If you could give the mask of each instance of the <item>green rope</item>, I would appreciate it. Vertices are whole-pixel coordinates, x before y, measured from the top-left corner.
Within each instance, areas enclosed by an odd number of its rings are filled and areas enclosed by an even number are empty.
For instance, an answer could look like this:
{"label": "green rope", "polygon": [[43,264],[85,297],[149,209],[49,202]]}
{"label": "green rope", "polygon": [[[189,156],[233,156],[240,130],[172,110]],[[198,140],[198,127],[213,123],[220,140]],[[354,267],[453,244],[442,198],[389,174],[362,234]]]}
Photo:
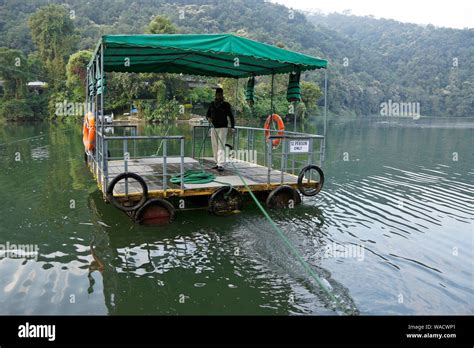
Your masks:
{"label": "green rope", "polygon": [[[184,173],[183,178],[183,182],[189,184],[204,184],[212,182],[217,177],[212,173],[201,170],[189,170]],[[170,180],[170,182],[176,184],[180,184],[182,179],[180,174],[173,176]]]}
{"label": "green rope", "polygon": [[177,184],[181,184],[181,181],[186,184],[206,184],[212,182],[219,183],[229,187],[228,193],[227,191],[224,196],[226,198],[233,188],[232,184],[215,180],[217,176],[212,173],[208,172],[203,169],[202,160],[202,153],[203,147],[207,138],[208,133],[211,127],[210,124],[206,132],[206,136],[204,137],[200,147],[199,154],[200,161],[199,159],[200,170],[187,170],[181,178],[181,174],[174,175],[170,180],[171,183]]}
{"label": "green rope", "polygon": [[[346,314],[352,314],[354,313],[343,306],[339,299],[334,296],[327,288],[324,284],[319,277],[303,258],[298,251],[292,244],[290,240],[286,237],[282,230],[281,230],[258,200],[233,162],[230,162],[234,169],[250,195],[258,207],[270,224],[282,239],[296,257],[303,267],[307,272],[316,282],[325,293],[336,303],[341,307]],[[218,140],[222,146],[222,142],[217,133],[216,133]]]}

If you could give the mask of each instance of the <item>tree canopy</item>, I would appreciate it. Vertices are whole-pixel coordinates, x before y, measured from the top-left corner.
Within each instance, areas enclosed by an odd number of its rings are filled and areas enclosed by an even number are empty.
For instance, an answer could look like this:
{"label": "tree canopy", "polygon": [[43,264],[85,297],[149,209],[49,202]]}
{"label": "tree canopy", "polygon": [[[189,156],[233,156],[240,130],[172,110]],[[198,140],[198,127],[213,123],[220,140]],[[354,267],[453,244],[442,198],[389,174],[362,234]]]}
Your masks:
{"label": "tree canopy", "polygon": [[[396,21],[338,14],[325,15],[293,11],[284,6],[261,0],[234,0],[230,2],[213,0],[159,1],[68,0],[66,4],[61,0],[19,0],[3,2],[0,6],[0,32],[0,46],[20,50],[26,56],[34,52],[44,66],[49,83],[65,82],[66,62],[75,49],[93,50],[99,37],[105,34],[178,33],[232,33],[329,60],[329,85],[328,103],[330,113],[338,115],[367,115],[379,113],[381,103],[389,101],[420,102],[422,115],[439,116],[471,116],[474,112],[472,97],[474,81],[474,29],[461,30],[401,23]],[[316,71],[303,74],[302,81],[313,82],[323,90],[323,75]],[[179,88],[167,81],[168,98],[178,94]],[[317,103],[320,107],[323,101],[320,97]],[[35,66],[34,71],[41,71],[41,67]]]}
{"label": "tree canopy", "polygon": [[48,75],[49,80],[51,87],[60,86],[65,80],[65,66],[70,54],[74,52],[75,44],[74,25],[66,8],[60,5],[52,4],[41,8],[30,17],[28,23],[30,28],[32,41],[35,43],[39,56],[42,60]]}

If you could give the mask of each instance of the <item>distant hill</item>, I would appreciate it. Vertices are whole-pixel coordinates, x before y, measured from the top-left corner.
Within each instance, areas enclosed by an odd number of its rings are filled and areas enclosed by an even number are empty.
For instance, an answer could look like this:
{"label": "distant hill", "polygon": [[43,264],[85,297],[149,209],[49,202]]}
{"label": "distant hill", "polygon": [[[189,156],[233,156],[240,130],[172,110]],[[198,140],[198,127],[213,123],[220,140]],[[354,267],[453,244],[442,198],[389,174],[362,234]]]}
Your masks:
{"label": "distant hill", "polygon": [[[324,28],[333,30],[343,39],[348,40],[359,47],[354,51],[350,45],[336,56],[331,56],[335,64],[342,66],[345,57],[349,59],[349,66],[341,70],[347,78],[359,81],[359,85],[371,90],[371,94],[381,92],[386,99],[420,102],[422,113],[430,115],[461,116],[474,116],[474,29],[464,30],[441,28],[402,23],[392,20],[334,14],[329,15],[307,14],[308,20],[316,25],[318,31]],[[372,94],[368,100],[377,99]],[[370,78],[371,82],[364,78]]]}
{"label": "distant hill", "polygon": [[[183,33],[207,33],[232,32],[266,43],[283,45],[287,48],[322,57],[329,60],[329,105],[331,113],[338,114],[365,115],[379,113],[380,104],[389,100],[395,101],[420,102],[422,115],[445,116],[474,116],[474,62],[474,30],[439,29],[431,26],[425,27],[393,21],[335,14],[327,16],[294,12],[283,6],[259,0],[206,1],[120,0],[5,0],[0,2],[0,46],[20,49],[27,53],[34,51],[26,19],[40,7],[49,3],[63,4],[70,10],[80,39],[78,49],[92,49],[101,35],[106,34],[142,33],[152,17],[159,14],[168,16]],[[322,83],[322,73],[310,72],[304,78]]]}

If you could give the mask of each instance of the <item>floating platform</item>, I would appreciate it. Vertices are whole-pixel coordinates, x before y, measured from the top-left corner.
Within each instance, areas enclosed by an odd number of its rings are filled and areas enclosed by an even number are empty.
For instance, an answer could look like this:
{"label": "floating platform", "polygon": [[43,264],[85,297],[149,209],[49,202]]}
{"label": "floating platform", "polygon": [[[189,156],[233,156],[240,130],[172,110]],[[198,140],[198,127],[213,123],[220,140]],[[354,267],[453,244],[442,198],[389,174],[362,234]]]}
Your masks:
{"label": "floating platform", "polygon": [[[324,173],[314,162],[322,163],[324,136],[286,131],[282,134],[272,135],[267,133],[280,131],[248,127],[237,127],[228,146],[235,152],[230,153],[223,171],[212,169],[215,165],[214,159],[201,154],[205,154],[209,128],[204,126],[193,126],[191,156],[185,154],[185,137],[181,135],[160,136],[156,135],[135,135],[136,131],[134,127],[125,125],[120,127],[129,128],[132,135],[103,135],[102,131],[97,132],[99,141],[94,151],[85,153],[85,160],[96,180],[104,199],[126,213],[136,222],[142,224],[152,224],[172,221],[177,211],[206,208],[211,214],[218,215],[232,214],[242,210],[249,192],[254,192],[257,199],[265,202],[266,206],[271,209],[292,208],[302,202],[301,195],[313,196],[319,193],[324,184]],[[198,175],[201,171],[205,172],[202,183],[182,183],[180,179],[189,175]],[[248,161],[236,160],[235,155]],[[258,145],[263,149],[257,153]],[[131,158],[129,149],[135,155]],[[258,158],[262,162],[255,162]]]}
{"label": "floating platform", "polygon": [[[180,184],[169,183],[170,176],[180,175],[181,157],[166,157],[166,173],[167,181],[165,186],[163,172],[164,166],[162,157],[137,159],[132,159],[127,162],[127,171],[142,176],[148,187],[148,196],[152,198],[185,197],[203,195],[210,195],[219,188],[231,185],[240,192],[248,191],[238,174],[237,169],[242,176],[249,189],[255,192],[262,191],[270,191],[282,185],[287,185],[296,189],[298,176],[277,170],[268,171],[267,167],[249,162],[241,161],[226,164],[222,172],[211,169],[216,164],[212,158],[195,159],[190,157],[184,157],[184,171],[193,170],[204,170],[216,175],[215,181],[203,184],[185,184],[183,189]],[[121,180],[115,186],[113,192],[114,197],[118,198],[125,197],[129,199],[139,199],[142,194],[142,188],[138,182],[132,180],[128,181],[128,195],[126,189],[125,181]],[[113,180],[117,176],[125,171],[123,160],[108,160],[108,167],[109,180]],[[315,182],[304,185],[308,187],[314,187],[318,184]]]}

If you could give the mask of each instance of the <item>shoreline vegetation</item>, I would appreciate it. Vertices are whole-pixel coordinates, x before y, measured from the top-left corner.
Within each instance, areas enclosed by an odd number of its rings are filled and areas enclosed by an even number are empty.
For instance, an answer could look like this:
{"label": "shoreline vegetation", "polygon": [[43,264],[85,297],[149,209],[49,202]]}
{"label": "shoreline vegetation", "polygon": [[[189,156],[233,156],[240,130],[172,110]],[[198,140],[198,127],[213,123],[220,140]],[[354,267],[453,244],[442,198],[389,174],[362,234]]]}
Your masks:
{"label": "shoreline vegetation", "polygon": [[[0,122],[27,122],[48,121],[61,122],[82,121],[85,85],[86,66],[92,55],[92,50],[101,34],[139,33],[158,34],[230,32],[284,48],[329,59],[328,117],[368,117],[364,115],[383,115],[382,105],[417,105],[417,118],[449,116],[450,120],[474,114],[474,81],[471,57],[474,53],[473,29],[457,30],[407,24],[386,20],[337,14],[325,15],[295,12],[289,19],[287,7],[262,1],[237,0],[230,6],[213,1],[186,5],[168,4],[143,4],[143,11],[136,11],[134,20],[127,21],[130,11],[125,3],[108,4],[103,14],[90,11],[100,5],[96,0],[87,5],[75,0],[67,4],[51,1],[35,0],[33,5],[23,0],[19,0],[26,6],[16,7],[8,3],[0,6],[4,18],[20,18],[16,23],[8,19],[1,28],[3,34],[0,40]],[[250,109],[245,100],[245,86],[248,79],[224,79],[182,76],[175,74],[142,74],[108,73],[107,80],[106,114],[122,115],[134,111],[134,115],[145,122],[162,123],[177,120],[188,120],[196,115],[204,115],[209,102],[214,98],[214,87],[222,86],[228,100],[241,120],[265,118],[270,113],[271,77],[258,77],[256,85],[256,104]],[[296,104],[294,112],[300,121],[311,116],[321,117],[323,113],[323,75],[317,71],[302,75],[302,101]],[[286,99],[288,76],[276,74],[274,88],[274,110],[289,122],[293,121],[289,103]],[[229,13],[239,13],[245,8],[253,9],[247,16],[222,21],[219,16]],[[268,27],[260,23],[271,17],[281,19],[281,27]],[[184,11],[186,19],[177,17],[178,10]],[[397,113],[393,115],[388,111],[390,117],[404,116]],[[441,47],[431,45],[435,40]],[[159,15],[145,16],[145,12]],[[66,106],[58,112],[61,103]]]}

